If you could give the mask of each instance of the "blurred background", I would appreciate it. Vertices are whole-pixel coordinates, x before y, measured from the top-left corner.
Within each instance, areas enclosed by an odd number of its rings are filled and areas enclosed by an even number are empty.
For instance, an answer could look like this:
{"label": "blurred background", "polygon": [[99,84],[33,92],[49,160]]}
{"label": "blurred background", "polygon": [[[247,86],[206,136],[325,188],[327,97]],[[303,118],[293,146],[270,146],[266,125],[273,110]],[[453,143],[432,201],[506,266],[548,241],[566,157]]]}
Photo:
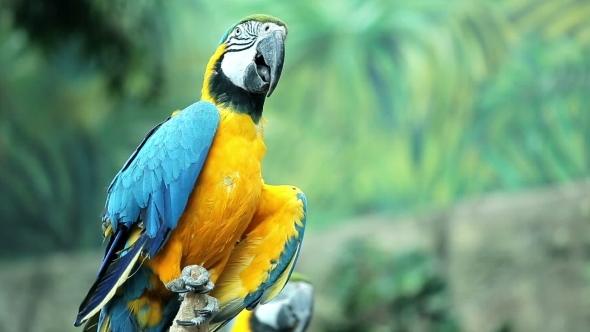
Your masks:
{"label": "blurred background", "polygon": [[581,0],[414,0],[187,1],[0,0],[0,291],[0,331],[77,331],[70,325],[98,267],[102,253],[99,218],[109,182],[149,129],[174,111],[199,100],[204,68],[225,30],[241,17],[260,12],[281,17],[290,27],[282,82],[265,107],[267,154],[263,171],[267,182],[294,184],[303,189],[310,203],[308,229],[298,270],[309,275],[318,293],[311,331],[590,331],[590,109],[590,1]]}

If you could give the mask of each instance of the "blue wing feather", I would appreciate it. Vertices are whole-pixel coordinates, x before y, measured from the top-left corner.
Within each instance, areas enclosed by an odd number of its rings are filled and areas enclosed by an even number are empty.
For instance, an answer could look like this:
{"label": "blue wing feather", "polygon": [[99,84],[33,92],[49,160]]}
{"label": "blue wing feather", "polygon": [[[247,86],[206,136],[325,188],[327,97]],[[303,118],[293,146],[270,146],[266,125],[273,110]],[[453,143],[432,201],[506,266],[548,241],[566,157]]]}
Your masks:
{"label": "blue wing feather", "polygon": [[99,276],[82,304],[75,324],[78,326],[84,322],[82,319],[90,313],[102,303],[106,296],[117,283],[119,279],[125,272],[137,253],[137,251],[141,249],[146,239],[140,239],[120,257],[112,260],[106,267],[104,271],[99,272]]}
{"label": "blue wing feather", "polygon": [[[105,209],[102,219],[104,223],[109,223],[114,232],[108,247],[95,283],[82,303],[75,324],[79,326],[106,301],[119,280],[123,277],[130,264],[134,264],[131,253],[139,251],[152,257],[160,250],[168,237],[170,231],[175,228],[202,169],[219,124],[220,116],[216,107],[212,103],[200,101],[188,107],[181,112],[153,128],[126,162],[109,186]],[[126,249],[127,233],[134,226],[141,226],[145,232],[130,247]],[[117,258],[115,253],[122,250],[126,253]]]}
{"label": "blue wing feather", "polygon": [[146,234],[153,239],[162,227],[174,229],[185,207],[205,160],[219,123],[219,112],[213,104],[206,102],[197,102],[152,130],[146,138],[125,164],[110,186],[103,221],[109,221],[114,230],[120,225],[130,225],[139,221],[140,211],[145,210],[148,220],[143,220]]}

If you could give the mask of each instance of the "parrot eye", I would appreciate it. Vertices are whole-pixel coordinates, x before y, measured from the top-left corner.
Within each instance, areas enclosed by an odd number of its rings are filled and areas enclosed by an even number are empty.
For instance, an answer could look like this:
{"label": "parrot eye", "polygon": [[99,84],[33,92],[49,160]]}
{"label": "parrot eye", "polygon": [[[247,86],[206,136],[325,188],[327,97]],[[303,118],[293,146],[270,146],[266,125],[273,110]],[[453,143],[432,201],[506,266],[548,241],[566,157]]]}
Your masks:
{"label": "parrot eye", "polygon": [[235,30],[235,34],[236,36],[240,36],[241,34],[241,30],[238,26]]}

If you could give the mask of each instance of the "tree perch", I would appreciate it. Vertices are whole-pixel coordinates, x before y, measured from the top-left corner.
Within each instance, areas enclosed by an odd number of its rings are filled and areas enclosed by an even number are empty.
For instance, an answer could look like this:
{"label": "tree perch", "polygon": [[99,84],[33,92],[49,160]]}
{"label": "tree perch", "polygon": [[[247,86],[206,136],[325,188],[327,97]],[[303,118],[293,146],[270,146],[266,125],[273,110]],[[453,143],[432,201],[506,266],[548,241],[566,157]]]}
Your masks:
{"label": "tree perch", "polygon": [[[206,322],[198,326],[181,326],[177,324],[177,320],[184,321],[189,321],[196,316],[196,311],[204,308],[207,303],[206,295],[193,292],[184,293],[184,298],[169,330],[169,332],[209,332],[209,324]],[[193,268],[191,271],[191,276],[195,281],[200,275],[198,269]]]}

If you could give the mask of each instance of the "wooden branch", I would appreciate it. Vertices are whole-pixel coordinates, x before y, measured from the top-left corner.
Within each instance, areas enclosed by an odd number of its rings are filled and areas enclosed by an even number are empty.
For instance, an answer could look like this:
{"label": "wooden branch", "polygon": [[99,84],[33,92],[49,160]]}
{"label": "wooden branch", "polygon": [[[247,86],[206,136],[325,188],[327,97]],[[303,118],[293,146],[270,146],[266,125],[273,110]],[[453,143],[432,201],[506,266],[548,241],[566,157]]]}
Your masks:
{"label": "wooden branch", "polygon": [[[181,303],[180,307],[168,332],[209,332],[209,324],[206,322],[198,326],[181,326],[176,323],[178,320],[183,321],[189,321],[195,317],[195,310],[203,309],[207,303],[206,295],[192,292],[189,292],[184,295],[184,299]],[[197,269],[193,268],[191,271],[191,276],[194,281],[199,277],[200,273]]]}

